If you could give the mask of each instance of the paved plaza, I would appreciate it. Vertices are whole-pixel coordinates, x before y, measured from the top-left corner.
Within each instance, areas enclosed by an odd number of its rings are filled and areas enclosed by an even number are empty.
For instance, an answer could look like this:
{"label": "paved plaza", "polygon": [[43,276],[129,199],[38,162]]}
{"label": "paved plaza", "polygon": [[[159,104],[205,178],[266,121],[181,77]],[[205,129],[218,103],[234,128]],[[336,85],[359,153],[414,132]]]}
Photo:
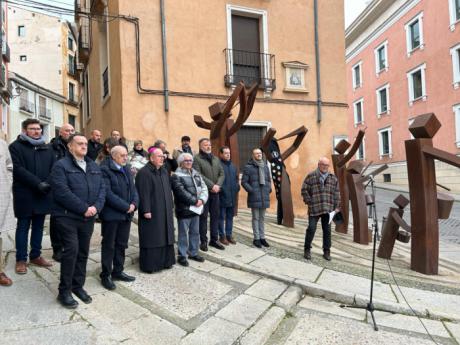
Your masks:
{"label": "paved plaza", "polygon": [[[362,309],[340,308],[341,304],[366,305],[369,295],[371,246],[354,245],[350,234],[344,235],[333,232],[332,262],[325,262],[321,256],[321,235],[315,239],[311,263],[302,258],[305,221],[297,220],[295,229],[287,229],[275,224],[273,216],[267,218],[267,237],[272,246],[264,250],[251,247],[250,214],[242,209],[235,221],[235,231],[238,244],[219,251],[212,248],[205,255],[207,260],[203,263],[190,262],[190,267],[175,265],[172,269],[149,275],[140,272],[137,265],[138,255],[137,227],[133,225],[128,253],[126,272],[137,277],[134,283],[117,283],[117,290],[107,291],[100,284],[98,276],[100,269],[100,228],[98,223],[92,240],[86,287],[94,302],[86,306],[82,302],[76,310],[63,309],[56,301],[59,264],[49,269],[29,267],[29,274],[20,277],[14,273],[13,232],[6,234],[7,272],[14,280],[13,286],[0,289],[0,337],[2,345],[17,344],[191,344],[242,344],[292,345],[305,344],[435,344],[425,331],[424,325],[438,344],[460,344],[460,244],[441,241],[440,276],[425,276],[409,270],[409,245],[397,244],[391,264],[396,281],[392,277],[388,263],[380,258],[377,262],[377,281],[375,285],[375,306],[383,310],[374,313],[380,330],[375,333],[370,322],[370,315]],[[50,259],[51,252],[49,237],[44,237],[44,256]],[[423,327],[414,312],[423,320]],[[404,302],[406,298],[411,308]]]}

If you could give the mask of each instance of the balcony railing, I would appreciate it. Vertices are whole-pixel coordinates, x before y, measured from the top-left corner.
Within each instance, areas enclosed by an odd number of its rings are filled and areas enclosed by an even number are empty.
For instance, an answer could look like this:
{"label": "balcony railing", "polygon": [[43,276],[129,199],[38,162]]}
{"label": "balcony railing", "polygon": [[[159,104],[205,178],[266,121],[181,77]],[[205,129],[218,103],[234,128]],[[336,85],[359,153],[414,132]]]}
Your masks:
{"label": "balcony railing", "polygon": [[5,87],[6,85],[6,69],[4,65],[2,65],[0,69],[0,87]]}
{"label": "balcony railing", "polygon": [[105,98],[108,96],[109,90],[109,80],[108,67],[106,67],[102,75],[103,87],[103,98]]}
{"label": "balcony railing", "polygon": [[79,29],[78,42],[78,61],[85,63],[88,62],[89,57],[90,43],[90,34],[89,19],[87,18],[81,18],[81,23],[82,23]]}
{"label": "balcony railing", "polygon": [[30,113],[34,113],[35,104],[33,102],[21,99],[20,100],[20,107],[19,105],[20,110]]}
{"label": "balcony railing", "polygon": [[10,62],[10,48],[7,41],[2,41],[2,57],[5,62]]}
{"label": "balcony railing", "polygon": [[69,63],[71,62],[67,63],[68,71],[69,74],[73,76],[76,74],[76,66],[75,62],[73,63]]}
{"label": "balcony railing", "polygon": [[51,109],[47,108],[40,108],[39,114],[39,118],[41,118],[47,120],[51,120]]}
{"label": "balcony railing", "polygon": [[230,49],[224,49],[226,64],[226,73],[224,80],[226,86],[230,87],[242,81],[248,86],[256,82],[259,84],[259,88],[265,89],[267,91],[271,91],[276,88],[275,71],[275,56],[271,54]]}

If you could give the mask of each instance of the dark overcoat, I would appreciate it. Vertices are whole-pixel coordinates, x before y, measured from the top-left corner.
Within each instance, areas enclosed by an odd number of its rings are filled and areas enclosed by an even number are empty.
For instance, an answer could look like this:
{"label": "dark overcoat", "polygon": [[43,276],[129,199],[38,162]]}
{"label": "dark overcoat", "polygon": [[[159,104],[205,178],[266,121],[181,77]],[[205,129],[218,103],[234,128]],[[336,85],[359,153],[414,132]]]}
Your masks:
{"label": "dark overcoat", "polygon": [[[173,204],[173,200],[169,173],[165,167],[157,169],[149,162],[136,174],[136,186],[139,196],[139,205],[138,209],[139,219],[138,227],[139,233],[139,246],[142,248],[155,248],[162,247],[174,244]],[[144,213],[151,213],[152,219],[145,219]]]}
{"label": "dark overcoat", "polygon": [[34,215],[40,215],[49,214],[51,209],[51,193],[43,194],[37,187],[40,182],[47,182],[53,165],[55,161],[53,151],[50,146],[46,144],[35,146],[20,137],[8,146],[13,162],[13,203],[15,216],[18,218],[30,217]]}
{"label": "dark overcoat", "polygon": [[69,154],[67,143],[64,142],[60,136],[57,136],[50,141],[50,144],[54,152],[56,161],[57,161],[63,158]]}
{"label": "dark overcoat", "polygon": [[219,197],[220,207],[234,207],[236,204],[237,193],[240,191],[239,179],[236,167],[234,165],[231,161],[225,161],[221,160],[222,168],[223,166],[225,178],[220,190]]}
{"label": "dark overcoat", "polygon": [[127,165],[121,167],[122,171],[116,167],[112,159],[108,156],[100,165],[105,185],[106,195],[106,202],[100,214],[100,219],[103,221],[124,221],[132,219],[133,213],[127,213],[128,210],[131,204],[138,206],[139,200],[138,195],[130,169]]}
{"label": "dark overcoat", "polygon": [[272,190],[271,185],[271,181],[269,169],[266,163],[264,167],[265,175],[265,184],[263,185],[260,184],[259,173],[257,164],[251,159],[246,165],[243,170],[242,183],[243,188],[248,192],[247,204],[249,208],[270,208],[270,194]]}

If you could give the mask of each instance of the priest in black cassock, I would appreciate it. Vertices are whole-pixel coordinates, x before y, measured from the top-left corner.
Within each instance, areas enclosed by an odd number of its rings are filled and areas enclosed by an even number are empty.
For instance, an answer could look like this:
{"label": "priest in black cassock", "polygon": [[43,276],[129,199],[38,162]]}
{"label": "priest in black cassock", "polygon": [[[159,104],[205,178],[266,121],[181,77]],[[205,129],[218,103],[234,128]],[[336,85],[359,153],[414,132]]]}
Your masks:
{"label": "priest in black cassock", "polygon": [[149,149],[149,162],[136,174],[136,186],[139,196],[139,205],[138,209],[139,219],[138,227],[139,235],[140,256],[139,261],[141,271],[148,273],[152,273],[166,268],[170,268],[175,264],[174,243],[173,206],[172,190],[170,184],[170,175],[163,165],[164,161],[164,155],[162,150],[158,148],[153,147]]}

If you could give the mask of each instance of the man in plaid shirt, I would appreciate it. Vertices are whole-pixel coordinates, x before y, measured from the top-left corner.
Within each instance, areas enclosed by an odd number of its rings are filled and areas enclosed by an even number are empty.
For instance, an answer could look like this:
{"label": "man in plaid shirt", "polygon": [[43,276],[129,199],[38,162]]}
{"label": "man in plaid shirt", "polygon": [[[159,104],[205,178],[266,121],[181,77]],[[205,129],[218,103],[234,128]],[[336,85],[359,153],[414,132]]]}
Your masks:
{"label": "man in plaid shirt", "polygon": [[301,192],[304,202],[308,205],[309,223],[306,233],[304,249],[304,256],[306,260],[311,260],[311,246],[315,233],[318,221],[320,218],[323,232],[323,257],[330,262],[331,232],[329,222],[329,213],[333,211],[339,212],[340,197],[337,177],[327,171],[330,164],[326,157],[321,157],[318,163],[318,168],[312,172],[308,174],[303,183]]}

